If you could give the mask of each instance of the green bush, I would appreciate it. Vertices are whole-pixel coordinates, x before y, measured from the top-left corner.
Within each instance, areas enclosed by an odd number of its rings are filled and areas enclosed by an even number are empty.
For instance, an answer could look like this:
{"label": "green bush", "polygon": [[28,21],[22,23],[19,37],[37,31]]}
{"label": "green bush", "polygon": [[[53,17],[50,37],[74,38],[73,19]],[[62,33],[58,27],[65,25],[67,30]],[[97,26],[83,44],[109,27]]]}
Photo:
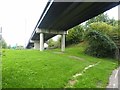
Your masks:
{"label": "green bush", "polygon": [[82,40],[83,42],[84,31],[83,27],[79,25],[69,30],[67,35],[66,36],[66,44],[67,46],[73,44],[77,44],[81,42]]}
{"label": "green bush", "polygon": [[115,57],[115,53],[117,49],[117,47],[115,43],[106,35],[102,33],[101,33],[98,31],[91,31],[86,35],[86,39],[88,42],[88,46],[85,51],[85,53],[91,55],[91,56],[102,57],[107,57],[114,58]]}
{"label": "green bush", "polygon": [[104,22],[95,22],[93,23],[92,23],[88,26],[93,30],[97,30],[103,33],[108,34],[112,31],[113,31],[114,27]]}

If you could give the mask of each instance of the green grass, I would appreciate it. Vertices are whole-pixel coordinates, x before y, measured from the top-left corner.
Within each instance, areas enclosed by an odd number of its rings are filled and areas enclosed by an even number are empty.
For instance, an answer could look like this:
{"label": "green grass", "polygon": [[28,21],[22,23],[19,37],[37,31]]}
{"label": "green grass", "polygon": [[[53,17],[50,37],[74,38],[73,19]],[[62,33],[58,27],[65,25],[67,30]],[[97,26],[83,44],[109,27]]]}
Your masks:
{"label": "green grass", "polygon": [[[53,52],[57,52],[59,50],[49,50],[42,52],[35,50],[4,50],[3,54],[2,65],[2,87],[5,88],[64,88],[65,86],[72,77],[75,74],[82,71],[85,67],[91,64],[93,64],[99,61],[101,62],[100,64],[88,70],[81,76],[77,78],[78,80],[78,82],[72,87],[77,87],[81,88],[88,87],[86,88],[93,87],[91,88],[100,87],[106,87],[107,83],[108,83],[108,79],[113,69],[115,69],[117,66],[117,62],[116,60],[108,59],[100,59],[96,58],[86,55],[83,53],[84,49],[84,47],[79,45],[78,46],[70,47],[66,49],[65,53],[61,54],[57,54]],[[84,60],[79,60],[72,58],[71,58],[68,56],[73,55],[81,58]]]}

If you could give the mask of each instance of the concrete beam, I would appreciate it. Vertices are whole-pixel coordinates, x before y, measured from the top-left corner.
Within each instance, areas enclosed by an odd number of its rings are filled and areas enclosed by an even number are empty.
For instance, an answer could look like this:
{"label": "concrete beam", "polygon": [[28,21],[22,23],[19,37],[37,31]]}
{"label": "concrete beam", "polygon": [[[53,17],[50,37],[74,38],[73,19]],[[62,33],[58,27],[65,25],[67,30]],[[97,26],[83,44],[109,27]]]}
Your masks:
{"label": "concrete beam", "polygon": [[63,31],[51,30],[41,29],[37,28],[36,31],[36,33],[46,33],[55,34],[59,34],[59,35],[63,34],[67,34],[67,31]]}
{"label": "concrete beam", "polygon": [[37,42],[38,44],[39,40],[30,40],[30,43],[36,43]]}

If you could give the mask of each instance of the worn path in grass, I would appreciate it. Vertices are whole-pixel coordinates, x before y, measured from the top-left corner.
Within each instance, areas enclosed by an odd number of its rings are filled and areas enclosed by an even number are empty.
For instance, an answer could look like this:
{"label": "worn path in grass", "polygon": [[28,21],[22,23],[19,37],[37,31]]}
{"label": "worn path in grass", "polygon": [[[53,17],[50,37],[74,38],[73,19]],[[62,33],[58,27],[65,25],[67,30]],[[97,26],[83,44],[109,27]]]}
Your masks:
{"label": "worn path in grass", "polygon": [[[68,57],[74,59],[79,60],[83,60],[85,59],[72,55],[68,55]],[[61,55],[59,54],[67,54],[63,52],[53,52],[53,53]]]}
{"label": "worn path in grass", "polygon": [[[92,87],[97,88],[102,88],[100,87],[104,88],[106,87],[109,81],[109,77],[112,73],[113,68],[112,71],[110,68],[114,66],[115,65],[117,67],[118,62],[114,60],[114,61],[111,59],[100,59],[96,58],[96,59],[91,57],[89,55],[89,57],[83,53],[84,49],[85,48],[81,48],[81,45],[79,48],[78,44],[76,47],[72,48],[68,48],[67,47],[66,52],[62,53],[58,51],[60,50],[56,50],[56,54],[62,55],[64,54],[68,55],[69,58],[71,58],[81,61],[82,59],[83,61],[86,60],[92,61],[91,60],[95,61],[97,60],[99,63],[99,61],[101,62],[100,65],[93,67],[93,70],[91,67],[91,69],[86,71],[86,73],[84,73],[81,77],[81,73],[78,72],[74,75],[78,75],[77,79],[75,79],[71,78],[68,82],[65,87],[75,87],[73,88],[77,87],[80,88],[78,87],[84,88],[82,87],[86,88],[90,87],[94,88]],[[111,65],[107,63],[111,62]],[[71,77],[73,77],[72,75]]]}
{"label": "worn path in grass", "polygon": [[83,75],[85,75],[83,74],[87,72],[86,71],[95,66],[99,64],[101,62],[97,62],[97,63],[90,65],[84,68],[82,72],[77,73],[74,75],[73,75],[71,80],[69,80],[65,87],[66,88],[71,88],[78,82],[77,78]]}

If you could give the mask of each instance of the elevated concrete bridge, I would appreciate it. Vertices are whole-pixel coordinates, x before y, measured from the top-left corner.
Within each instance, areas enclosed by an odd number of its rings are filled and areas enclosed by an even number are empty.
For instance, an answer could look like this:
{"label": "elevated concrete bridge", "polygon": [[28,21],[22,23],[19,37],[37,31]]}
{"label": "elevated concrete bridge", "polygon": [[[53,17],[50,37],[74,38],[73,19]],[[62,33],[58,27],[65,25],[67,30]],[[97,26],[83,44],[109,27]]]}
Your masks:
{"label": "elevated concrete bridge", "polygon": [[100,14],[118,5],[120,3],[118,2],[55,2],[50,0],[47,4],[34,30],[31,36],[27,45],[27,48],[35,47],[33,48],[38,49],[41,51],[45,50],[44,49],[44,42],[56,35],[62,35],[61,46],[61,51],[64,51],[65,49],[65,35],[67,34],[67,30],[83,22]]}

